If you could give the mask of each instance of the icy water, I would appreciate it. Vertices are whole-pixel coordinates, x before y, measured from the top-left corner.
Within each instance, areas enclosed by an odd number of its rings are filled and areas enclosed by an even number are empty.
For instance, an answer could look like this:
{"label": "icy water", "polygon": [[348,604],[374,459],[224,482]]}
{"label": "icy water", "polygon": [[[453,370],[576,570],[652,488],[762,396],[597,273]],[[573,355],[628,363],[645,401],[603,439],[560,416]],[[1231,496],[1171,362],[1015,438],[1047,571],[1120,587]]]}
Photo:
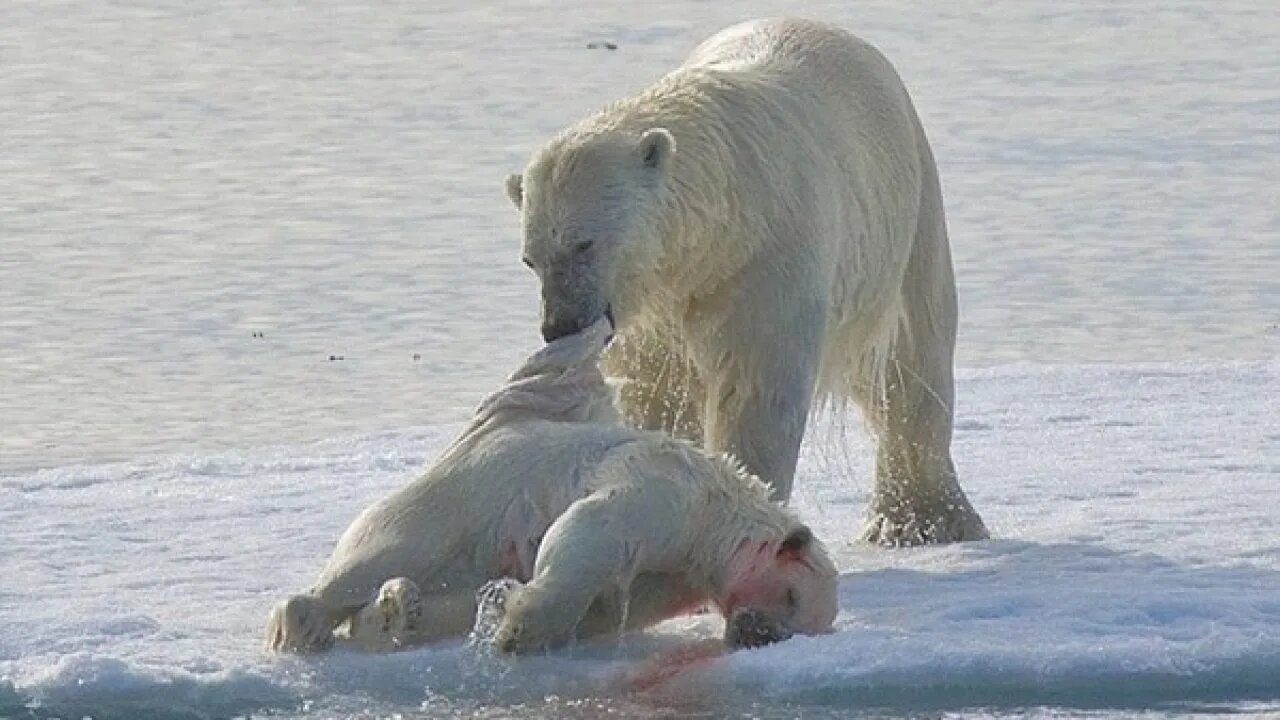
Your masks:
{"label": "icy water", "polygon": [[[0,717],[218,717],[270,713],[286,717],[843,716],[1146,717],[1280,713],[1280,548],[1274,511],[1280,496],[1280,16],[1273,2],[706,2],[483,3],[14,0],[0,6],[0,621]],[[941,165],[962,302],[958,458],[968,489],[1000,539],[966,548],[884,553],[846,543],[864,508],[869,449],[854,440],[851,473],[824,441],[849,421],[815,426],[803,458],[797,506],[831,541],[846,577],[838,635],[724,660],[657,700],[618,693],[618,678],[649,655],[716,632],[710,621],[691,620],[616,649],[507,667],[452,647],[388,658],[271,659],[258,652],[256,635],[267,604],[306,583],[351,516],[432,458],[483,394],[537,344],[535,282],[517,263],[518,228],[500,181],[554,130],[662,74],[712,31],[741,19],[783,11],[830,19],[877,43],[898,66],[917,103]]]}

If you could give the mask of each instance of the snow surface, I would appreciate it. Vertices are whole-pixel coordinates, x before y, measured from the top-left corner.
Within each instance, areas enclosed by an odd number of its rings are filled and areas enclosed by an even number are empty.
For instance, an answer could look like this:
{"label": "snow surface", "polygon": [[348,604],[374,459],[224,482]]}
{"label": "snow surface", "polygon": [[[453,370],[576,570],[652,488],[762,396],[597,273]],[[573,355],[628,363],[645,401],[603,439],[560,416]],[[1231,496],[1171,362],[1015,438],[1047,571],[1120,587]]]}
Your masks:
{"label": "snow surface", "polygon": [[1280,540],[1275,513],[1280,504],[1280,363],[1001,368],[961,373],[957,451],[968,490],[996,536],[992,541],[926,549],[882,550],[850,542],[865,506],[869,454],[853,417],[829,418],[817,425],[801,461],[796,506],[830,545],[843,572],[837,632],[721,658],[647,694],[627,694],[625,679],[649,658],[719,631],[712,616],[677,620],[616,646],[585,645],[559,656],[509,662],[457,643],[385,657],[342,652],[318,659],[267,656],[260,648],[260,630],[271,602],[308,584],[345,524],[366,504],[411,477],[458,428],[425,428],[308,445],[39,471],[0,479],[0,525],[7,533],[0,562],[0,716],[221,717],[270,711],[299,717],[455,715],[558,717],[621,713],[741,713],[760,717],[975,709],[1024,713],[1027,708],[1214,708],[1280,710]]}

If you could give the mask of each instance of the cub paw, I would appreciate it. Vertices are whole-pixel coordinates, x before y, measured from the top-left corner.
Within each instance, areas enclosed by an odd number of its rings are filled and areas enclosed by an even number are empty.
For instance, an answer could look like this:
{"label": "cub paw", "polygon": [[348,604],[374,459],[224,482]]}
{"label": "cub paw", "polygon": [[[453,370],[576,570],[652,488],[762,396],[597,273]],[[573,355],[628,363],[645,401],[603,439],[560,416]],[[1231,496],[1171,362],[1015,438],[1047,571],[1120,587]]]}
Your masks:
{"label": "cub paw", "polygon": [[383,584],[374,600],[360,610],[351,621],[349,638],[352,643],[367,650],[378,651],[392,650],[411,644],[414,637],[420,633],[423,614],[423,600],[420,590],[411,580],[402,577],[389,580]]}

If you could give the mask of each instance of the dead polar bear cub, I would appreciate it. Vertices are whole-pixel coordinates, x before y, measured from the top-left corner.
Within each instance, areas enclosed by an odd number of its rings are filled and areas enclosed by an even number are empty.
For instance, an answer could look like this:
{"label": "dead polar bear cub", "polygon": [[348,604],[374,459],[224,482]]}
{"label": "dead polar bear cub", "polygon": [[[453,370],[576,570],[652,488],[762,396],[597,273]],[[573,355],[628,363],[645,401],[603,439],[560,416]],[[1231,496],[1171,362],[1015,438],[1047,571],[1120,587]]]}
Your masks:
{"label": "dead polar bear cub", "polygon": [[703,42],[682,65],[649,86],[566,129],[534,153],[524,172],[508,177],[507,192],[522,213],[524,260],[541,279],[543,334],[548,340],[578,330],[612,310],[620,337],[605,357],[608,372],[631,379],[621,395],[628,421],[649,429],[665,429],[697,441],[709,450],[730,452],[787,500],[812,401],[857,402],[878,438],[874,487],[863,539],[890,545],[984,539],[988,532],[959,485],[951,456],[956,295],[939,178],[932,152],[906,90],[889,62],[874,47],[830,24],[775,18],[736,25]]}
{"label": "dead polar bear cub", "polygon": [[530,358],[501,389],[487,398],[464,433],[423,476],[364,511],[345,532],[314,587],[277,605],[271,614],[265,636],[271,649],[304,652],[329,648],[341,625],[354,646],[380,651],[466,635],[472,626],[478,590],[488,581],[509,576],[528,583],[508,596],[495,640],[500,650],[521,653],[560,646],[574,637],[584,637],[645,626],[713,601],[727,619],[726,640],[733,645],[756,645],[799,633],[827,632],[837,612],[837,574],[824,549],[805,526],[769,500],[767,487],[724,456],[710,456],[688,442],[621,426],[597,362],[613,331],[603,318],[584,331],[557,339]]}

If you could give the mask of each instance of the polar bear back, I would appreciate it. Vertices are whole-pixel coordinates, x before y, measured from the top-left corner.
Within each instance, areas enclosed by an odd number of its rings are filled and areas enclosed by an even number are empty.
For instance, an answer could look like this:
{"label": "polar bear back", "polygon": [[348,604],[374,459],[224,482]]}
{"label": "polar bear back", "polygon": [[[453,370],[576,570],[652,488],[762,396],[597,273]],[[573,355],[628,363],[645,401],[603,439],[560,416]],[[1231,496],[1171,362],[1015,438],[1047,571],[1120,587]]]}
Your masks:
{"label": "polar bear back", "polygon": [[[905,87],[890,63],[875,47],[835,26],[791,18],[757,20],[730,27],[698,46],[678,72],[712,71],[731,86],[737,107],[726,107],[726,122],[759,124],[758,133],[776,134],[780,128],[805,128],[807,136],[785,144],[772,137],[767,151],[800,153],[796,163],[780,157],[767,165],[770,170],[787,169],[787,173],[767,172],[756,175],[764,185],[745,192],[747,197],[765,198],[788,190],[820,199],[810,219],[829,225],[814,233],[798,232],[794,235],[828,241],[812,255],[832,271],[834,306],[843,307],[839,277],[859,277],[865,298],[880,298],[887,293],[866,283],[877,276],[900,277],[910,247],[907,241],[914,233],[921,178],[921,129]],[[886,243],[865,241],[870,234],[902,241]],[[832,209],[859,208],[859,213],[828,211]],[[734,136],[741,130],[733,127],[727,135]]]}
{"label": "polar bear back", "polygon": [[536,540],[571,503],[592,491],[590,470],[613,448],[634,438],[637,432],[615,425],[534,420],[506,423],[470,432],[420,477],[364,510],[341,536],[313,591],[337,604],[360,603],[388,577],[407,576],[429,593],[436,589],[434,578],[447,577],[456,582],[475,581],[477,586],[497,574],[502,542]]}

